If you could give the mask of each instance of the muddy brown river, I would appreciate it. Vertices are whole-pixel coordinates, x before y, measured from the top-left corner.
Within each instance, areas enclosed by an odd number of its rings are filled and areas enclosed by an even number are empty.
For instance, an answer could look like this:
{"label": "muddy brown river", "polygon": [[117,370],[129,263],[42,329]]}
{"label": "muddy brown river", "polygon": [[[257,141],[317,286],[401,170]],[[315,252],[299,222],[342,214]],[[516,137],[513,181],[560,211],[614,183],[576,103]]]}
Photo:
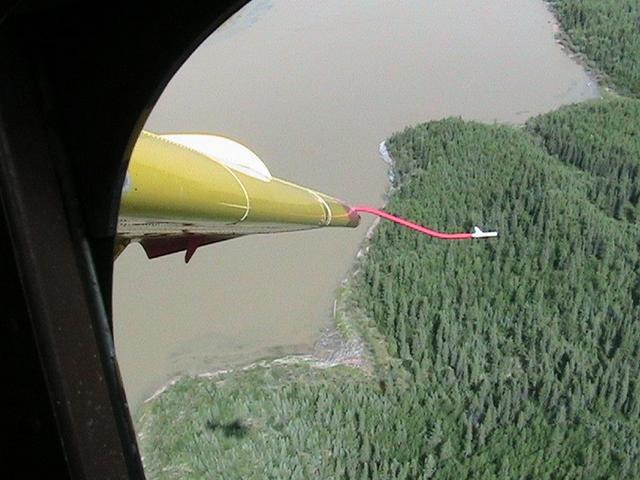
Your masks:
{"label": "muddy brown river", "polygon": [[[599,95],[596,84],[554,41],[555,20],[541,0],[352,0],[254,0],[206,40],[178,72],[158,102],[145,128],[155,132],[209,132],[241,140],[261,157],[273,174],[354,203],[381,204],[387,180],[386,166],[378,156],[378,142],[407,125],[452,116],[491,122],[521,123],[533,115]],[[370,222],[367,218],[357,230],[332,229],[242,238],[199,249],[188,266],[180,254],[149,261],[138,244],[131,246],[115,261],[114,318],[117,352],[127,395],[133,408],[174,376],[237,366],[265,357],[309,352],[320,333],[331,325],[334,293],[349,269]]]}

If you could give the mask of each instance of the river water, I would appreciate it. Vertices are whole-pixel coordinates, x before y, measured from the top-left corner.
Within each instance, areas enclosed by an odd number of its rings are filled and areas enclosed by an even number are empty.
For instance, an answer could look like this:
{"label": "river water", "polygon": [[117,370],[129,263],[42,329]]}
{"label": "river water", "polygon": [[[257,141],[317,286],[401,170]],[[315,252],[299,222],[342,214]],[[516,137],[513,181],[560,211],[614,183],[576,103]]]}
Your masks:
{"label": "river water", "polygon": [[[541,0],[254,0],[212,35],[197,50],[174,77],[154,109],[145,128],[155,132],[208,132],[238,138],[261,157],[273,174],[354,203],[382,204],[386,181],[386,166],[377,155],[379,142],[404,126],[450,116],[493,122],[521,123],[533,115],[599,95],[596,85],[554,40],[555,20]],[[242,238],[200,249],[187,266],[180,254],[149,261],[138,244],[131,246],[115,261],[114,320],[117,352],[127,395],[133,409],[174,375],[238,366],[265,357],[309,352],[322,330],[330,326],[335,290],[348,271],[370,222],[367,218],[357,230],[333,229]]]}

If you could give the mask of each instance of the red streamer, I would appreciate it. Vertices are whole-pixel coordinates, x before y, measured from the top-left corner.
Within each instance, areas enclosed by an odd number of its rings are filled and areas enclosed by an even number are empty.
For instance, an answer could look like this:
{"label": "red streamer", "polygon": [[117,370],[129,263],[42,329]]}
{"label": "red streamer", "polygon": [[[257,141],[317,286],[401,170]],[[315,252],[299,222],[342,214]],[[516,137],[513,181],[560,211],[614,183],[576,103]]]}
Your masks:
{"label": "red streamer", "polygon": [[478,235],[473,233],[446,233],[435,231],[407,220],[388,213],[381,210],[365,206],[356,206],[351,209],[356,212],[372,214],[411,229],[432,237],[447,240],[463,240],[477,238],[483,238]]}

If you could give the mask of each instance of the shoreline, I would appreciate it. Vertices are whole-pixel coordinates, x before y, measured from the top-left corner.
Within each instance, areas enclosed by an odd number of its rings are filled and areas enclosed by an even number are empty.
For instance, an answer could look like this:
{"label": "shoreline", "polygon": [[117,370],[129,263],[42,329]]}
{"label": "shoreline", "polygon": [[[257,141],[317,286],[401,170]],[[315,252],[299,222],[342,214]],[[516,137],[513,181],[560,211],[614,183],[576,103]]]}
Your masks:
{"label": "shoreline", "polygon": [[[183,378],[217,378],[225,375],[252,370],[252,369],[304,364],[313,368],[322,369],[343,366],[355,368],[370,376],[375,371],[376,356],[375,352],[380,349],[369,345],[373,339],[367,340],[361,331],[364,325],[357,325],[357,321],[347,318],[346,310],[354,310],[347,306],[349,283],[359,271],[359,262],[368,252],[370,240],[381,220],[376,217],[364,236],[354,257],[351,268],[344,279],[339,283],[333,307],[333,324],[325,329],[314,343],[311,354],[293,354],[277,357],[260,359],[242,366],[218,369],[194,374],[185,373],[176,375],[141,401],[136,413],[144,415],[141,411],[144,406],[153,401]],[[385,139],[378,146],[379,155],[383,162],[389,166],[387,174],[389,182],[383,194],[386,202],[393,189],[393,159],[388,151]]]}
{"label": "shoreline", "polygon": [[561,48],[566,55],[584,70],[587,75],[595,84],[598,90],[603,90],[607,93],[616,92],[615,86],[608,75],[602,70],[582,52],[578,49],[562,26],[559,13],[552,0],[542,0],[554,18],[552,25],[555,41]]}

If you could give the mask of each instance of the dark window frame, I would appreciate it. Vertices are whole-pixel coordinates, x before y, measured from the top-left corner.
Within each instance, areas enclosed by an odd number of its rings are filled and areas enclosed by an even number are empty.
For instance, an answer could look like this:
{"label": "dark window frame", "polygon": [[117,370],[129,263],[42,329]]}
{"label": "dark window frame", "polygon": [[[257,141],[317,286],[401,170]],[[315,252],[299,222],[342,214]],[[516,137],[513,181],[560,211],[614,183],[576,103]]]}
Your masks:
{"label": "dark window frame", "polygon": [[0,9],[0,56],[4,65],[0,77],[0,194],[3,210],[0,237],[3,247],[2,287],[8,299],[0,332],[4,364],[7,371],[10,408],[3,413],[2,429],[10,448],[4,452],[5,470],[21,472],[20,477],[79,478],[145,478],[116,359],[111,324],[113,256],[120,192],[131,149],[153,105],[176,70],[207,36],[249,0],[175,2],[165,5],[154,2],[110,2],[100,5],[70,0],[41,2],[23,0]]}

